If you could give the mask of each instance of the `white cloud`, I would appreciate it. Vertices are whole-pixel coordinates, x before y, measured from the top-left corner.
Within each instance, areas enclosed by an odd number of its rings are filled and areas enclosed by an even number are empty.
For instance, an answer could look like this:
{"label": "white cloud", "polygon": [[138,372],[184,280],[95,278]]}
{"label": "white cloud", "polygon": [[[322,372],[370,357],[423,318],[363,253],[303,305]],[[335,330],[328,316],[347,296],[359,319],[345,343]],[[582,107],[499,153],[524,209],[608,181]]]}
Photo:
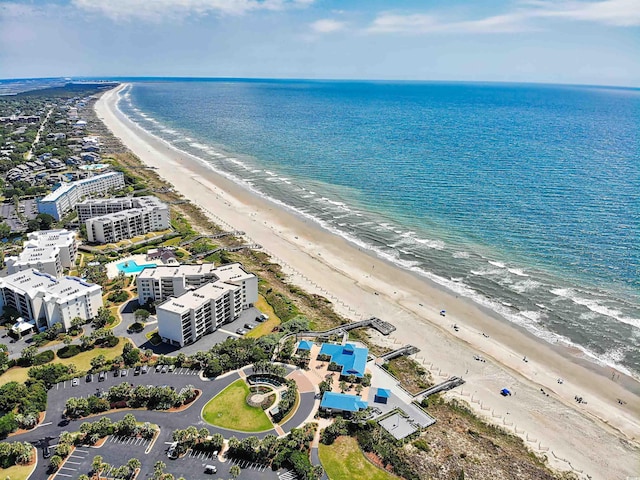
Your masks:
{"label": "white cloud", "polygon": [[280,10],[305,7],[312,4],[315,0],[71,0],[72,4],[81,9],[102,14],[114,20],[140,19],[145,20],[158,21],[168,18],[172,19],[192,15],[205,15],[209,14],[230,15],[238,15],[257,10]]}
{"label": "white cloud", "polygon": [[346,27],[346,23],[332,19],[321,19],[311,24],[312,30],[317,33],[331,33],[336,32],[342,30]]}
{"label": "white cloud", "polygon": [[577,21],[588,21],[617,26],[640,26],[640,0],[604,0],[602,1],[568,1],[562,2],[540,1],[535,3],[538,8],[531,11],[531,16],[546,17],[555,17],[564,18]]}
{"label": "white cloud", "polygon": [[470,20],[450,20],[434,14],[397,14],[389,12],[380,13],[366,29],[367,33],[402,33],[415,34],[438,33],[510,33],[531,30],[540,26],[535,20],[555,18],[577,21],[586,21],[616,26],[640,26],[640,0],[605,0],[595,1],[573,0],[556,1],[548,0],[526,0],[519,3],[512,12]]}

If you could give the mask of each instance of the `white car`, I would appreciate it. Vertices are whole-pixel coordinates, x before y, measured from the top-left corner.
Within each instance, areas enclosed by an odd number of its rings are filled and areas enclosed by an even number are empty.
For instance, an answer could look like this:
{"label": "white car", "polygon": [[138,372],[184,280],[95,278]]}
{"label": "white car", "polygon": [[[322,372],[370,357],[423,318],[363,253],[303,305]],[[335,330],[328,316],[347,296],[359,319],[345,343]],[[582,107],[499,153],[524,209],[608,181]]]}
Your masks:
{"label": "white car", "polygon": [[72,381],[72,387],[75,387],[79,385],[79,380],[78,378],[74,378]]}

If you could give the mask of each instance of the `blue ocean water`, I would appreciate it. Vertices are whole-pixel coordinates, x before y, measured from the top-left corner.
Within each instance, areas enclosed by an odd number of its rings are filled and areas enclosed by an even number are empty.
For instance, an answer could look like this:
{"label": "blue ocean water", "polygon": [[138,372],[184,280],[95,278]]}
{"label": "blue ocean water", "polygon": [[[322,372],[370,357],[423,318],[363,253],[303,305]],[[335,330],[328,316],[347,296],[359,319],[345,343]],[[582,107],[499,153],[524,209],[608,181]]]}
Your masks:
{"label": "blue ocean water", "polygon": [[586,357],[640,376],[640,89],[504,84],[248,80],[168,80],[135,82],[123,94],[119,108],[146,130],[197,156],[249,188],[285,204],[378,255],[425,276],[488,307],[546,340],[580,348]]}

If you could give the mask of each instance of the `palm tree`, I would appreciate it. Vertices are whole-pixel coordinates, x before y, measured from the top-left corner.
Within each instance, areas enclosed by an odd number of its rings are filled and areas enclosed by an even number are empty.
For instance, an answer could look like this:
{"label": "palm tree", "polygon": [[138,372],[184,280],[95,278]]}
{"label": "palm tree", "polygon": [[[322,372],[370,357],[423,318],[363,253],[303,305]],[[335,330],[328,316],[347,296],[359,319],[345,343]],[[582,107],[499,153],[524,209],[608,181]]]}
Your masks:
{"label": "palm tree", "polygon": [[237,478],[241,473],[241,468],[237,465],[232,465],[230,469],[230,474],[233,478]]}
{"label": "palm tree", "polygon": [[141,467],[141,461],[136,458],[131,458],[127,463],[127,465],[130,469],[132,473],[132,475],[135,471],[137,469]]}

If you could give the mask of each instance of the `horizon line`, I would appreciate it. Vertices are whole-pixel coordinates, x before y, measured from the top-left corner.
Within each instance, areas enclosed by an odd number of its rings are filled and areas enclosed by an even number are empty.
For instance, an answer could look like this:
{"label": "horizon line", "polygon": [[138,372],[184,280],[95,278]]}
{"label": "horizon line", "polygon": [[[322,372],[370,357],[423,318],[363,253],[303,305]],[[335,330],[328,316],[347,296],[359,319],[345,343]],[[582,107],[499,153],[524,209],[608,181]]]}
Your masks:
{"label": "horizon line", "polygon": [[260,76],[250,77],[226,76],[150,76],[138,75],[134,76],[120,75],[113,76],[97,75],[86,75],[76,76],[64,75],[66,76],[42,77],[27,77],[1,78],[0,82],[12,81],[43,80],[66,80],[70,82],[77,80],[110,80],[119,81],[127,79],[134,80],[239,80],[266,81],[296,81],[319,82],[361,82],[380,83],[384,82],[407,83],[427,83],[450,84],[454,83],[465,84],[503,84],[526,85],[555,86],[623,89],[636,90],[640,89],[640,85],[620,85],[585,83],[571,83],[540,81],[480,80],[444,80],[377,78],[315,78],[293,77],[264,77]]}

